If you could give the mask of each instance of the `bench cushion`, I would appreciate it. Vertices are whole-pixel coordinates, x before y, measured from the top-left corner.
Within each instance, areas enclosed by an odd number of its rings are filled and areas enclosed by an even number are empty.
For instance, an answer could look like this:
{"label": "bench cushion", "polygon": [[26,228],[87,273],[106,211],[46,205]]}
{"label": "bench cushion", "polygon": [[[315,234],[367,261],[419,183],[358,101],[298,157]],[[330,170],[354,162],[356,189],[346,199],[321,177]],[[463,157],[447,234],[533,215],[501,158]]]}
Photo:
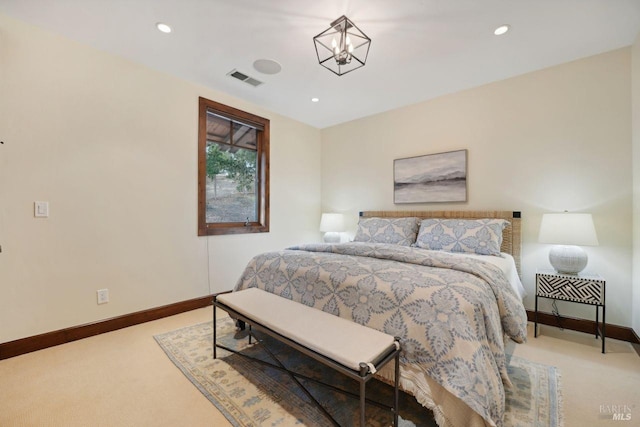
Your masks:
{"label": "bench cushion", "polygon": [[218,301],[262,325],[310,349],[355,371],[359,371],[360,362],[371,363],[394,343],[394,337],[379,331],[305,305],[256,288],[250,288],[217,296]]}

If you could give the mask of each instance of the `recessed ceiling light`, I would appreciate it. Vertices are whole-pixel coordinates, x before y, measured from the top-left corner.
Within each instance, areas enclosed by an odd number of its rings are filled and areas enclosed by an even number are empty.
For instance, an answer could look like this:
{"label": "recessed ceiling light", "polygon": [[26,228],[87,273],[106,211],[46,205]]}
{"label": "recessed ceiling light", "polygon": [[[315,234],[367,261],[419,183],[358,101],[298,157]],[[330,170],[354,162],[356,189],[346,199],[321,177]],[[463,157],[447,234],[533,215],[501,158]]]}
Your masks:
{"label": "recessed ceiling light", "polygon": [[281,65],[277,62],[273,60],[269,59],[259,59],[254,61],[253,65],[254,69],[255,69],[261,73],[271,75],[279,73],[282,69]]}
{"label": "recessed ceiling light", "polygon": [[494,30],[494,34],[497,35],[502,35],[508,32],[510,28],[510,25],[501,25]]}
{"label": "recessed ceiling light", "polygon": [[310,99],[312,100],[311,101],[315,103],[318,102],[319,102],[319,98],[315,97]]}
{"label": "recessed ceiling light", "polygon": [[164,23],[160,22],[156,24],[156,26],[158,30],[164,33],[170,33],[172,30],[170,26]]}

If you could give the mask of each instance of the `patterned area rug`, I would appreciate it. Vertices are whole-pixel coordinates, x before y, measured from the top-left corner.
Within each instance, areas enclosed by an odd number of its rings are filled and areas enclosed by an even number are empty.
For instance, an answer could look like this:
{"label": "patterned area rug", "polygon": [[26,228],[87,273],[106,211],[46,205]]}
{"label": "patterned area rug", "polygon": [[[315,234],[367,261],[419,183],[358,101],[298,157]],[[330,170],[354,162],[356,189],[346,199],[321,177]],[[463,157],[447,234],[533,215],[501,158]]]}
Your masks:
{"label": "patterned area rug", "polygon": [[[155,336],[155,339],[171,360],[198,389],[220,410],[233,426],[243,427],[256,426],[332,426],[319,409],[309,403],[308,397],[282,372],[220,349],[216,361],[212,357],[212,321]],[[513,356],[510,363],[509,374],[514,386],[507,391],[507,410],[504,426],[523,427],[543,426],[548,427],[562,427],[559,375],[556,368],[532,362]],[[287,367],[357,393],[358,383],[265,336],[270,348]],[[358,400],[307,381],[301,380],[315,397],[324,405],[340,424],[346,426],[359,424]],[[225,318],[218,321],[218,338],[220,343],[266,361],[273,362],[259,344],[249,346],[245,332],[237,332],[231,319]],[[413,397],[402,393],[400,403],[400,426],[436,426],[432,413],[417,403]],[[367,397],[389,405],[392,401],[392,388],[376,380],[367,383]],[[374,427],[391,425],[392,418],[389,412],[367,404],[367,424]]]}

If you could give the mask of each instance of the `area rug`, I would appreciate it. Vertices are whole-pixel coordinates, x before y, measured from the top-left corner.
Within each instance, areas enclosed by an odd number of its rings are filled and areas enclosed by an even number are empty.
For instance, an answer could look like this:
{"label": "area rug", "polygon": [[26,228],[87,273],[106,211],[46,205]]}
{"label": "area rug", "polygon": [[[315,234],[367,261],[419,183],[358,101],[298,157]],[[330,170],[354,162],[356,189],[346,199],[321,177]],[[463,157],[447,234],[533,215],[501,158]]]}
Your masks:
{"label": "area rug", "polygon": [[[153,337],[170,359],[184,374],[217,408],[235,427],[264,426],[331,426],[331,422],[310,402],[307,396],[282,372],[220,349],[216,360],[212,359],[212,322],[206,322]],[[513,356],[510,361],[509,374],[514,386],[506,391],[507,408],[504,425],[512,427],[561,427],[562,421],[559,374],[556,368]],[[286,366],[313,378],[317,378],[358,394],[357,383],[314,361],[277,341],[269,340],[268,346]],[[359,425],[358,400],[307,381],[301,381],[342,426]],[[232,319],[226,318],[218,320],[218,339],[220,343],[266,361],[272,361],[260,345],[248,345],[245,332],[236,331]],[[432,413],[418,404],[412,396],[401,393],[399,416],[400,427],[436,426]],[[367,384],[367,397],[385,404],[392,404],[392,388],[374,379]],[[366,405],[367,426],[390,426],[393,418],[389,412],[372,405]]]}

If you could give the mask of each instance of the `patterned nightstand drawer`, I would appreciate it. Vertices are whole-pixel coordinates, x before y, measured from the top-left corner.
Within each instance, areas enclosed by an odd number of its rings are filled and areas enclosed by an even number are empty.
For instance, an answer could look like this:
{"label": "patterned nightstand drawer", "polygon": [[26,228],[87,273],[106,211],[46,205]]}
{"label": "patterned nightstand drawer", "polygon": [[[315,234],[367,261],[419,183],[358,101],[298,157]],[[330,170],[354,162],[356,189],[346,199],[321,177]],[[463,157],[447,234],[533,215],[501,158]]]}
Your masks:
{"label": "patterned nightstand drawer", "polygon": [[596,305],[603,305],[605,301],[605,281],[601,279],[597,276],[593,277],[584,277],[567,275],[538,273],[536,276],[536,292],[537,296]]}
{"label": "patterned nightstand drawer", "polygon": [[[605,301],[606,283],[604,279],[596,274],[586,274],[570,275],[558,273],[554,270],[539,270],[536,274],[536,283],[534,337],[538,336],[538,298],[546,298],[595,306],[596,315],[595,324],[595,337],[602,337],[602,353],[605,354],[605,333],[606,325],[605,316],[606,312]],[[600,307],[602,310],[602,323],[599,322],[599,313]]]}

